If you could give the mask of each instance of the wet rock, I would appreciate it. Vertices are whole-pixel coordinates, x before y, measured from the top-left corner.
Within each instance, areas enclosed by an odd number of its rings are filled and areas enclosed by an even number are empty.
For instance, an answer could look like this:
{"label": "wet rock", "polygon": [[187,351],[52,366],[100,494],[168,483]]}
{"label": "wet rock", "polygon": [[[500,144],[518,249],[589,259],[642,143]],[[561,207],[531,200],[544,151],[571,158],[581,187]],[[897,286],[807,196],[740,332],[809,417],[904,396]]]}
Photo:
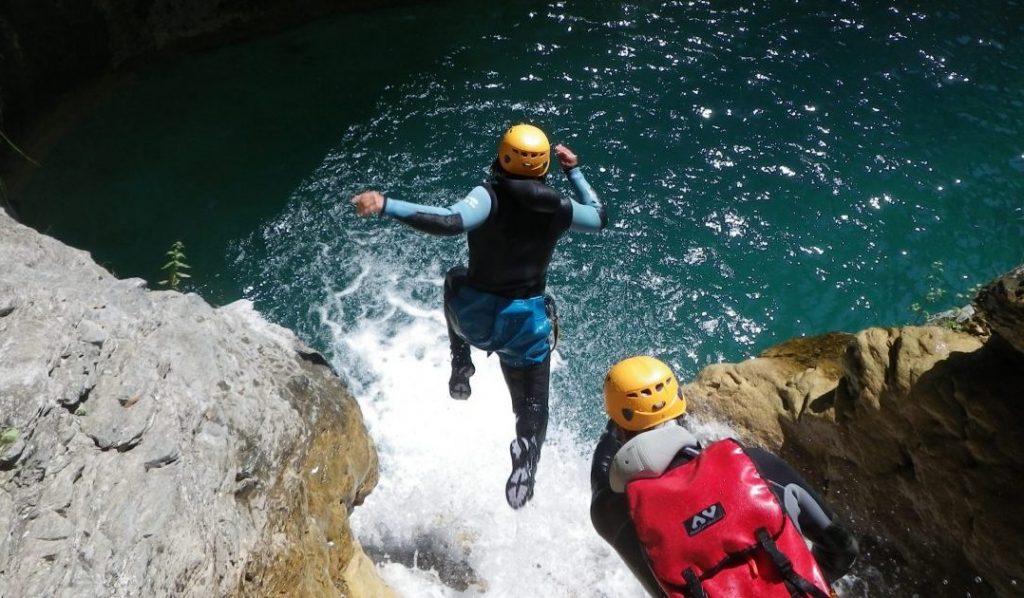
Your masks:
{"label": "wet rock", "polygon": [[976,298],[975,303],[994,332],[1004,339],[1018,351],[1024,353],[1024,266],[1021,266],[983,287]]}
{"label": "wet rock", "polygon": [[0,210],[0,468],[0,594],[15,596],[80,595],[314,595],[386,596],[390,594],[352,536],[347,515],[377,484],[377,459],[357,405],[333,373],[288,331],[266,322],[244,301],[215,310],[196,295],[147,291],[142,280],[116,280],[82,253],[16,224]]}
{"label": "wet rock", "polygon": [[965,326],[976,314],[976,310],[972,305],[962,307],[954,308],[932,315],[926,320],[925,324],[929,326],[940,326],[944,325],[951,326],[955,325],[960,326]]}

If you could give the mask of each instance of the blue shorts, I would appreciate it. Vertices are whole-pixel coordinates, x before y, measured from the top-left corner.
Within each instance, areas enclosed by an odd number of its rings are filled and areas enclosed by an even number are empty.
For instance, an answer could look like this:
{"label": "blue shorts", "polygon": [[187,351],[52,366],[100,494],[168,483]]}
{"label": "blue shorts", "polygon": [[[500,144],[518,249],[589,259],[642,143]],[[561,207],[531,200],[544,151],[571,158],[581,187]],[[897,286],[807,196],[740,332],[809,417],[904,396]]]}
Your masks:
{"label": "blue shorts", "polygon": [[552,324],[547,315],[544,295],[522,299],[509,299],[474,289],[466,285],[461,285],[448,300],[445,307],[452,327],[456,333],[472,346],[485,351],[497,353],[501,362],[508,367],[521,368],[542,363],[549,355],[551,348],[549,340],[552,330]]}

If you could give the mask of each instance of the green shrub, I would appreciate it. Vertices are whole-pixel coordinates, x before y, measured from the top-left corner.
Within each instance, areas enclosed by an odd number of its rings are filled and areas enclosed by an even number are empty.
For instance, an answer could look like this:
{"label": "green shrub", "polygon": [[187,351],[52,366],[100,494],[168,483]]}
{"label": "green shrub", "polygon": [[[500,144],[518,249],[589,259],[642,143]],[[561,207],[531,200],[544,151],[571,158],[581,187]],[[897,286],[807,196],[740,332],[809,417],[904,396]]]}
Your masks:
{"label": "green shrub", "polygon": [[174,243],[166,253],[169,261],[160,269],[167,271],[167,278],[159,283],[170,289],[178,291],[183,280],[192,277],[183,271],[191,267],[185,261],[184,244],[179,240]]}

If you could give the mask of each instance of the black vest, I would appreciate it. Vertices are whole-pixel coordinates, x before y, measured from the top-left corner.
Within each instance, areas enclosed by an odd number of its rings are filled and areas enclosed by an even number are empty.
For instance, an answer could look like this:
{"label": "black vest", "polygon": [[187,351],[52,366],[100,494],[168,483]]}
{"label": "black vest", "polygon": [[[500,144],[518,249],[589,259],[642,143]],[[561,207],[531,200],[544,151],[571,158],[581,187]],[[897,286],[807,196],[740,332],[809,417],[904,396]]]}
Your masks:
{"label": "black vest", "polygon": [[524,298],[543,295],[546,284],[546,272],[558,239],[572,224],[572,202],[537,179],[515,179],[496,173],[484,186],[491,196],[492,204],[490,213],[485,223],[467,234],[469,252],[468,283],[473,287],[492,294],[509,298]]}

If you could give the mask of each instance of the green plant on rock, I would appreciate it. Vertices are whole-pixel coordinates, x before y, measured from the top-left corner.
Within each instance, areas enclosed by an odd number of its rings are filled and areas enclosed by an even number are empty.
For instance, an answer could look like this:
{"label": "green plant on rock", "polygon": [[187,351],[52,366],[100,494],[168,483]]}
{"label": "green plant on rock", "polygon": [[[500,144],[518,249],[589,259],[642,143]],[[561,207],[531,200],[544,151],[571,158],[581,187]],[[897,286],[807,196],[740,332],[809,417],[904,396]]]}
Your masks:
{"label": "green plant on rock", "polygon": [[15,443],[19,437],[19,432],[17,428],[8,428],[0,432],[0,452],[4,451],[8,446]]}
{"label": "green plant on rock", "polygon": [[168,261],[161,269],[167,272],[167,278],[159,283],[170,289],[178,291],[183,280],[192,277],[183,270],[192,268],[185,261],[184,244],[179,240],[174,243],[166,253],[168,257]]}

